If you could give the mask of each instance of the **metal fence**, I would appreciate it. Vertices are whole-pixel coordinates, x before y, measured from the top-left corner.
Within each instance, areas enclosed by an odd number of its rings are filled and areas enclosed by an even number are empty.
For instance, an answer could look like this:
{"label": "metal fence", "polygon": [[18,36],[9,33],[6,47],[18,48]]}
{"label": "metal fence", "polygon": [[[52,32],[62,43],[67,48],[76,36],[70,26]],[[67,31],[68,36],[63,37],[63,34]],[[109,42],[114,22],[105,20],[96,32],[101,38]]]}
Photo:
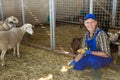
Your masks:
{"label": "metal fence", "polygon": [[[102,22],[107,22],[113,25],[110,25],[110,27],[117,28],[119,28],[120,24],[119,19],[120,19],[119,15],[120,11],[120,1],[118,0],[53,0],[55,3],[55,11],[56,21],[60,22],[64,22],[75,23],[80,24],[80,21],[83,20],[84,15],[87,13],[91,12],[97,15],[99,23],[100,21],[102,25],[106,24]],[[44,23],[48,22],[49,17],[50,19],[49,12],[49,2],[52,0],[0,0],[0,19],[3,20],[7,17],[11,15],[15,15],[17,17],[21,20],[24,20],[24,19],[21,18],[25,18],[25,23],[26,22],[30,22],[35,24],[40,23]],[[22,13],[23,11],[24,13],[24,14]]]}
{"label": "metal fence", "polygon": [[[58,28],[58,25],[55,25],[58,23],[79,24],[81,28],[83,25],[83,19],[86,13],[94,13],[97,17],[98,22],[98,26],[104,29],[106,29],[110,27],[113,28],[120,28],[120,0],[0,0],[0,20],[4,20],[9,16],[13,15],[17,17],[20,21],[18,25],[22,25],[24,23],[31,23],[35,25],[40,25],[39,28],[35,34],[38,36],[34,38],[33,36],[32,39],[37,39],[37,40],[38,41],[29,42],[35,44],[35,45],[44,46],[46,47],[46,44],[48,44],[47,47],[54,48],[58,47],[58,45],[56,43],[58,39],[55,37],[59,36],[57,35],[57,31],[54,29]],[[51,24],[46,26],[44,26],[46,25],[42,25],[46,23]],[[63,39],[61,43],[58,44],[60,44],[67,40]],[[41,39],[36,38],[39,37],[43,37],[44,35],[44,38],[39,38]],[[69,36],[64,34],[64,35],[61,36]],[[40,42],[41,43],[36,43],[36,42]],[[61,33],[65,33],[63,32],[61,31]],[[43,43],[45,44],[40,44]],[[64,44],[66,44],[65,42]]]}

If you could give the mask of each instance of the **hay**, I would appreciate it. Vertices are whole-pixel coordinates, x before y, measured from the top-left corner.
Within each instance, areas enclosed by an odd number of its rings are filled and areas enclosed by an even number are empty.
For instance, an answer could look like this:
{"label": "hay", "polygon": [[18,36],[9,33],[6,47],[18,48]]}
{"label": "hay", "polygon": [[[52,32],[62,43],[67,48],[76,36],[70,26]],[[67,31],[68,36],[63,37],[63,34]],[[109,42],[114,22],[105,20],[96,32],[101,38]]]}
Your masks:
{"label": "hay", "polygon": [[[73,38],[76,37],[82,37],[83,35],[86,31],[86,29],[84,28],[80,28],[80,27],[79,25],[69,24],[57,24],[55,30],[55,42],[56,40],[55,45],[56,50],[64,50],[69,51],[70,47],[70,44]],[[50,47],[50,29],[49,25],[41,25],[43,26],[38,26],[34,29],[34,33],[35,32],[33,36],[31,36],[27,35],[27,42],[29,43],[33,43],[37,45],[43,46]]]}
{"label": "hay", "polygon": [[[20,50],[22,57],[21,58],[15,57],[13,57],[11,53],[9,53],[5,56],[5,60],[7,65],[5,69],[1,67],[0,68],[0,80],[38,80],[42,78],[46,78],[50,73],[52,75],[52,79],[50,80],[92,80],[91,75],[90,77],[91,71],[90,69],[85,69],[87,70],[80,72],[82,71],[77,71],[73,70],[69,71],[66,73],[61,73],[60,70],[62,67],[64,65],[72,59],[72,57],[70,57],[54,53],[50,51],[42,50],[44,49],[39,49],[24,45],[21,45]],[[100,71],[102,71],[103,75],[102,79],[105,80],[119,80],[120,78],[120,71],[115,71],[115,70],[108,67],[106,68],[104,68]]]}

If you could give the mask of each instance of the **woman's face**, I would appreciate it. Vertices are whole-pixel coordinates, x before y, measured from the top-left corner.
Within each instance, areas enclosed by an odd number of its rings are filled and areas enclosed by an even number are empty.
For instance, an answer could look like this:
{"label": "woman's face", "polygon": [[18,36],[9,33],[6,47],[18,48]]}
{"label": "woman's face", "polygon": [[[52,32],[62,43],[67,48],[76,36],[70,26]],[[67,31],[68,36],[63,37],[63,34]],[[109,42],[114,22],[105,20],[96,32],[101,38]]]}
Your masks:
{"label": "woman's face", "polygon": [[95,29],[97,24],[97,21],[93,19],[89,18],[90,19],[85,20],[84,24],[88,30],[90,32],[94,32]]}

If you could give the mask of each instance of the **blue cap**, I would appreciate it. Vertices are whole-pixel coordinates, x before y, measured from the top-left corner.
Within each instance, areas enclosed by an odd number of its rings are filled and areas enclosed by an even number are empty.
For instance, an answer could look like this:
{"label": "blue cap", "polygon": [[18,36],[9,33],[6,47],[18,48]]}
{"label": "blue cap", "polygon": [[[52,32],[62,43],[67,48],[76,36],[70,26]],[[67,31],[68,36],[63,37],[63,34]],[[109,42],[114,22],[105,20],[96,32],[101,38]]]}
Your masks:
{"label": "blue cap", "polygon": [[86,17],[85,15],[84,20],[88,20],[86,19],[91,18],[95,20],[96,20],[96,16],[93,14],[86,14]]}

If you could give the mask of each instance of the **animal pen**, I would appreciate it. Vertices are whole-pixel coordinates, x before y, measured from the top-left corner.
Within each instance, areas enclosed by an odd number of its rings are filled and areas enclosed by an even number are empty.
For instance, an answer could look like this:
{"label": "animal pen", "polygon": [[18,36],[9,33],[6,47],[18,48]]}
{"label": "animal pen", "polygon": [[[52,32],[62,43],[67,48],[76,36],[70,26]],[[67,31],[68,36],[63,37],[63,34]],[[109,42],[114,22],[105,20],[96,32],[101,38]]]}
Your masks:
{"label": "animal pen", "polygon": [[[18,25],[18,26],[23,24],[26,23],[30,23],[34,25],[35,25],[35,31],[34,36],[31,37],[28,35],[25,36],[25,43],[46,49],[53,50],[58,50],[58,52],[60,52],[69,51],[70,47],[70,43],[73,37],[79,37],[83,36],[82,33],[83,35],[85,31],[84,30],[83,19],[85,14],[88,13],[92,13],[96,14],[98,22],[98,26],[103,29],[106,30],[111,29],[109,28],[116,29],[117,27],[117,31],[120,28],[120,4],[119,6],[120,2],[119,0],[34,0],[18,0],[0,0],[0,15],[1,15],[0,19],[3,20],[7,17],[13,15],[17,17],[20,21]],[[116,32],[116,30],[114,31],[113,29],[113,33]]]}
{"label": "animal pen", "polygon": [[69,44],[73,37],[81,37],[81,34],[83,34],[83,18],[86,13],[92,13],[96,14],[98,22],[99,23],[98,26],[104,29],[115,28],[119,29],[120,27],[120,4],[119,6],[120,2],[119,0],[28,0],[30,1],[26,0],[0,0],[0,15],[1,15],[0,19],[3,20],[7,17],[13,15],[17,17],[20,21],[18,25],[18,26],[23,24],[26,23],[30,23],[35,25],[35,31],[34,36],[30,37],[29,35],[26,35],[25,41],[30,44],[35,46],[45,48],[45,49],[60,50],[59,52],[68,50],[70,46]]}

